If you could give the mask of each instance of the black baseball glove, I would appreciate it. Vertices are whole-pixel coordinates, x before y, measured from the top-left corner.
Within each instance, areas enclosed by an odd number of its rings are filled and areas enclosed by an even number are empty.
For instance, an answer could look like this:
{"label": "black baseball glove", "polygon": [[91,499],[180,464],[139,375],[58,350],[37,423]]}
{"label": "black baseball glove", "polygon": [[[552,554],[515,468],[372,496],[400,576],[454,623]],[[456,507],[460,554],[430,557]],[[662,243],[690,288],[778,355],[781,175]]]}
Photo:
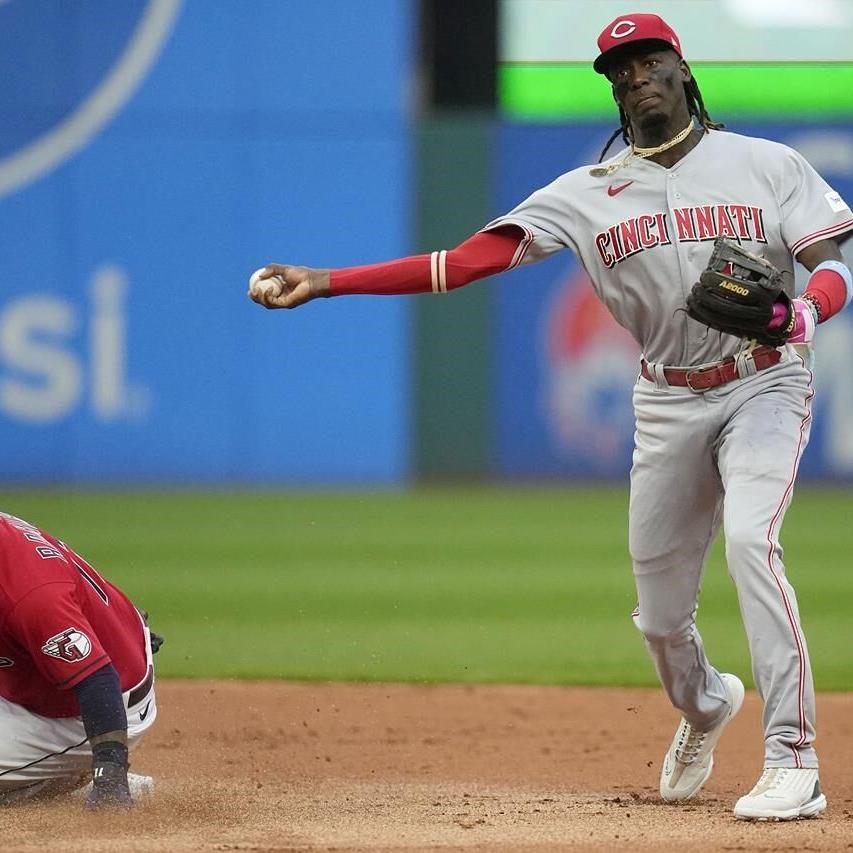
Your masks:
{"label": "black baseball glove", "polygon": [[[708,265],[687,297],[687,313],[694,319],[718,331],[738,337],[753,339],[763,344],[775,347],[783,345],[793,331],[795,318],[790,298],[783,289],[782,273],[768,261],[722,238],[717,238]],[[770,330],[768,326],[773,316],[773,305],[780,302],[787,309],[787,318],[776,328]]]}

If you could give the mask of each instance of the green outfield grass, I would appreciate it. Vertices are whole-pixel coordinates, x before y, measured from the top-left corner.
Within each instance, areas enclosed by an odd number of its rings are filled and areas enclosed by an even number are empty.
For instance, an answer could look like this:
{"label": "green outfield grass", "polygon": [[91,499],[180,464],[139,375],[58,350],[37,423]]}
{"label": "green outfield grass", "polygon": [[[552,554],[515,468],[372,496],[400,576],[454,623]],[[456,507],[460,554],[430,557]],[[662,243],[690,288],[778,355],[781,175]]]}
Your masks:
{"label": "green outfield grass", "polygon": [[[626,490],[506,489],[461,487],[386,493],[232,493],[208,494],[0,492],[0,507],[40,525],[64,539],[150,611],[155,628],[167,636],[158,669],[164,676],[371,680],[516,682],[643,685],[657,680],[629,614],[636,601],[627,553]],[[789,574],[797,588],[819,689],[849,690],[853,671],[853,566],[853,491],[801,491],[788,515],[784,538]],[[706,576],[698,620],[714,663],[749,677],[747,649],[733,588],[717,545]]]}

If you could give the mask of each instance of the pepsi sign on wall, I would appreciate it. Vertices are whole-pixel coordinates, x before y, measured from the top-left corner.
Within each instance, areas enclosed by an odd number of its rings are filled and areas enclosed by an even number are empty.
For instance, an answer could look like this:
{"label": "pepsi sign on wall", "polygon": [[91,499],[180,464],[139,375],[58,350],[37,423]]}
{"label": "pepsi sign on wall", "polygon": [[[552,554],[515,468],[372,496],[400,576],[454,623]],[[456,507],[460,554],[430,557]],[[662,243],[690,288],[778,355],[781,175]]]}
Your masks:
{"label": "pepsi sign on wall", "polygon": [[[0,123],[0,220],[5,250],[0,257],[0,477],[28,481],[396,481],[406,474],[406,311],[404,301],[322,303],[287,317],[261,312],[245,299],[247,274],[267,261],[337,264],[365,262],[408,252],[409,142],[404,98],[411,24],[410,2],[375,0],[355,15],[334,14],[335,0],[184,3],[179,0],[6,0],[0,3],[0,107],[9,119]],[[288,71],[259,45],[277,36],[288,37]],[[318,32],[323,33],[324,62],[315,61]],[[332,341],[342,357],[330,360]]]}

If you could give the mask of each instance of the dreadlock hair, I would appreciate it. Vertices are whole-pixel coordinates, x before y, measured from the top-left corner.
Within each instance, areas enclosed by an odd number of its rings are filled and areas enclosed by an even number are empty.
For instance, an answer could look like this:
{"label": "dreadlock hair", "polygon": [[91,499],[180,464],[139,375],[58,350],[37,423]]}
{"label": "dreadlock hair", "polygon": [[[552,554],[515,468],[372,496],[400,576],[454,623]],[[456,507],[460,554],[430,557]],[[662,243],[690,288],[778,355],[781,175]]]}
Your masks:
{"label": "dreadlock hair", "polygon": [[[683,84],[689,113],[698,120],[705,133],[710,129],[718,130],[724,128],[725,124],[713,121],[706,108],[695,77],[691,76],[690,80]],[[609,138],[600,155],[598,162],[602,161],[612,144],[620,135],[626,145],[632,144],[634,137],[630,121],[620,104],[619,106],[620,126]]]}

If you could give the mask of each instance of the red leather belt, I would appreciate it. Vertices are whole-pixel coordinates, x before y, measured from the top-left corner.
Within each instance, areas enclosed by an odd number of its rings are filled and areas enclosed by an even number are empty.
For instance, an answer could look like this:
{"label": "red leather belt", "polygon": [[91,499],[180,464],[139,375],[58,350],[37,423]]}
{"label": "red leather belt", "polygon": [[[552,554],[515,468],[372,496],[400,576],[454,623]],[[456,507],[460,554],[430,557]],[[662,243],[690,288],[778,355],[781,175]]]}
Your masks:
{"label": "red leather belt", "polygon": [[[716,364],[696,369],[667,367],[663,371],[664,377],[669,385],[687,387],[695,391],[703,391],[722,385],[739,378],[736,361],[734,356]],[[751,356],[756,371],[761,371],[778,363],[782,356],[780,350],[762,345],[752,350]],[[645,360],[641,360],[641,375],[649,381],[655,381]]]}

